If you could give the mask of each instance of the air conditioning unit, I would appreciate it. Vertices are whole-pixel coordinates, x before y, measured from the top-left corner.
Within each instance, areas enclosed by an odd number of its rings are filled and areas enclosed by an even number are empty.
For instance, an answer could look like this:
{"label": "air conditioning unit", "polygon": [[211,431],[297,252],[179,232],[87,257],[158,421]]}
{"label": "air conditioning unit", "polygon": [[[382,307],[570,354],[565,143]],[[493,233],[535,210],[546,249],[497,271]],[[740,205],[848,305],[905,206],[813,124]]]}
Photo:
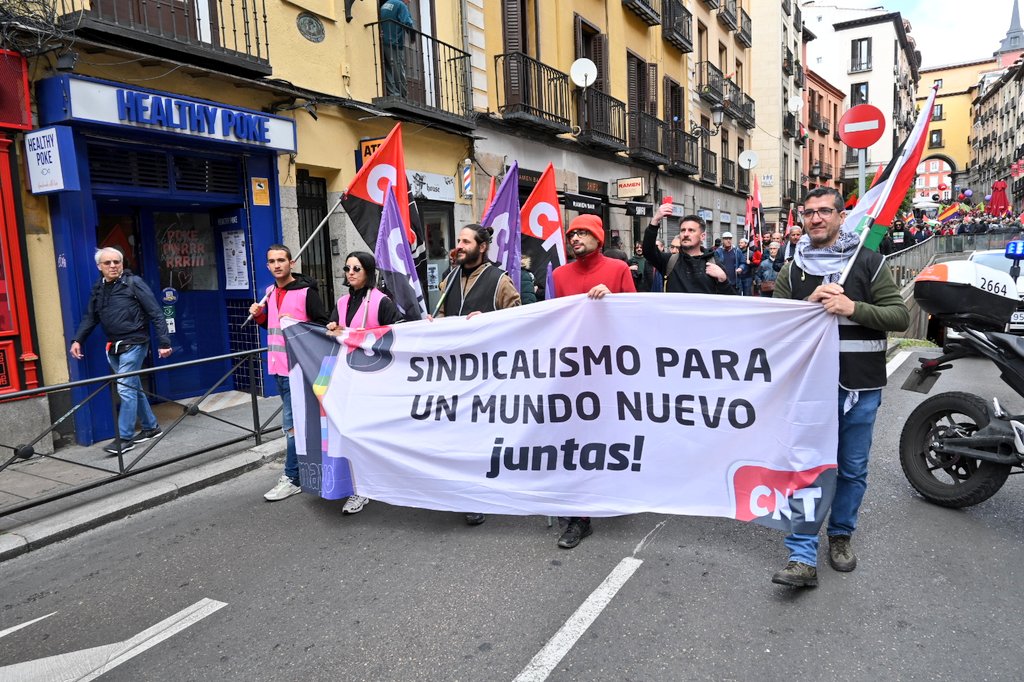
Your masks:
{"label": "air conditioning unit", "polygon": [[29,93],[27,60],[20,53],[7,50],[0,50],[0,129],[28,130],[32,127]]}

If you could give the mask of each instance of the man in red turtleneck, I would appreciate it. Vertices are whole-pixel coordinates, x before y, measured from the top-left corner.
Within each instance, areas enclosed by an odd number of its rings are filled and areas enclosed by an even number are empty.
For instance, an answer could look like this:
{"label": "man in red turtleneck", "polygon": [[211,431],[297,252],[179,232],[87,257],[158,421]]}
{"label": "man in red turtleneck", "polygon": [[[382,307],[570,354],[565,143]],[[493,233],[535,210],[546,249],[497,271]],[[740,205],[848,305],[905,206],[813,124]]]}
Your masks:
{"label": "man in red turtleneck", "polygon": [[[567,238],[575,256],[575,261],[555,269],[552,274],[556,298],[584,293],[591,299],[600,299],[610,293],[632,293],[636,291],[630,269],[625,261],[606,257],[601,251],[605,236],[601,218],[593,215],[581,215],[570,223]],[[592,534],[590,517],[570,517],[567,527],[557,543],[560,548],[573,549],[586,537]]]}
{"label": "man in red turtleneck", "polygon": [[553,277],[556,298],[585,293],[591,298],[598,299],[609,293],[632,293],[636,291],[629,267],[625,262],[607,257],[600,250],[604,243],[605,234],[600,217],[593,215],[580,215],[571,222],[566,236],[575,257],[575,261],[554,270]]}

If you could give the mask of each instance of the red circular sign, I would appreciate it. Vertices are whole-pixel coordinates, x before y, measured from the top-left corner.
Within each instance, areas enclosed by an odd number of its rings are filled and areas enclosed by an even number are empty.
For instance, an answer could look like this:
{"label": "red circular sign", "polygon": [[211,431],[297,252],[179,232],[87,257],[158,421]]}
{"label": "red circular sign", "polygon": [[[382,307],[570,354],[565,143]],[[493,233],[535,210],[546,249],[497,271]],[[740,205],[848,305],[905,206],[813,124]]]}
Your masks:
{"label": "red circular sign", "polygon": [[868,148],[882,138],[885,128],[885,122],[883,112],[873,105],[863,104],[849,109],[841,118],[838,125],[839,136],[844,143],[850,147],[860,149]]}

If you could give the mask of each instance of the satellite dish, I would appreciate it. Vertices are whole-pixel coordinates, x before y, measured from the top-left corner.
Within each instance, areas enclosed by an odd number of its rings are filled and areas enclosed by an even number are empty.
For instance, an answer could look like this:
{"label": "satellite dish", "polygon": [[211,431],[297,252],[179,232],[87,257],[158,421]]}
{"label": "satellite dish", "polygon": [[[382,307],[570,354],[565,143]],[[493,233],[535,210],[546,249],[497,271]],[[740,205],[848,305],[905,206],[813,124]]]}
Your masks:
{"label": "satellite dish", "polygon": [[597,66],[593,61],[587,58],[580,58],[573,62],[570,68],[570,77],[574,84],[580,87],[585,88],[593,85],[597,77]]}
{"label": "satellite dish", "polygon": [[756,152],[752,150],[747,150],[738,155],[738,162],[740,167],[746,170],[750,170],[756,166],[759,160]]}
{"label": "satellite dish", "polygon": [[787,107],[789,112],[793,113],[797,113],[802,109],[803,105],[803,101],[802,97],[798,96],[792,96],[787,102]]}

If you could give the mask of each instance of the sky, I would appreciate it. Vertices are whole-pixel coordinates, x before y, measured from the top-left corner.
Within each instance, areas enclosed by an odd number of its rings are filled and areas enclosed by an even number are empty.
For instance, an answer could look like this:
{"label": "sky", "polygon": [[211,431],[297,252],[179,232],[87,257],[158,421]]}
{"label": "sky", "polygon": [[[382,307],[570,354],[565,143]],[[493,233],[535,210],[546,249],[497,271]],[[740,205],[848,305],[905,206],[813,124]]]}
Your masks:
{"label": "sky", "polygon": [[889,11],[898,11],[911,22],[912,32],[922,56],[924,68],[991,58],[1009,27],[1013,4],[1012,0],[886,0],[817,0],[818,4],[832,4],[842,7],[871,8],[882,6]]}

